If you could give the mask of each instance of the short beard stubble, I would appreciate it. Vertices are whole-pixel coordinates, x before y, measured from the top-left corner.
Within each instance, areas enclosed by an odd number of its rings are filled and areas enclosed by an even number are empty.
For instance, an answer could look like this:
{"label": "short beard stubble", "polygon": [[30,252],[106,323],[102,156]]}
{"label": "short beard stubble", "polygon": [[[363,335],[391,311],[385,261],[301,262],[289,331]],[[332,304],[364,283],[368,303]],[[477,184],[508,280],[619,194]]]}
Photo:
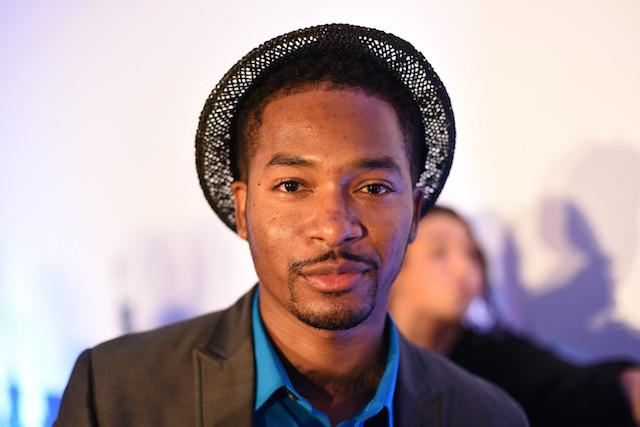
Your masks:
{"label": "short beard stubble", "polygon": [[[287,303],[288,310],[300,321],[317,329],[332,331],[348,330],[364,322],[370,315],[375,307],[379,289],[379,262],[371,258],[352,254],[342,250],[329,252],[310,260],[294,262],[290,268],[288,286],[290,298]],[[304,305],[298,294],[295,283],[300,268],[331,259],[338,259],[342,258],[366,264],[371,268],[364,274],[369,274],[375,277],[373,285],[368,291],[364,298],[363,305],[353,309],[342,306],[339,301],[340,297],[347,292],[326,292],[327,301],[326,305],[327,309],[319,311],[305,310]]]}

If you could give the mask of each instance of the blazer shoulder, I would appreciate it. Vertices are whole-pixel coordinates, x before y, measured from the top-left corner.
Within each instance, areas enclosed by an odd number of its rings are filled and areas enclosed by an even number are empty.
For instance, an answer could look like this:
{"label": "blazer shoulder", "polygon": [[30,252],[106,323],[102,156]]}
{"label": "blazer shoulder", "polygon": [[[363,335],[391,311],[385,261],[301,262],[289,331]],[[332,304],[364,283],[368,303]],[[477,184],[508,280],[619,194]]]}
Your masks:
{"label": "blazer shoulder", "polygon": [[[203,352],[214,355],[216,350],[211,346],[216,345],[232,354],[238,348],[246,353],[247,341],[251,339],[250,326],[250,292],[230,308],[190,319],[145,332],[128,334],[103,343],[83,352],[76,363],[61,403],[61,410],[56,425],[194,425],[197,389],[199,371],[194,359]],[[250,362],[252,355],[247,355],[241,360]]]}

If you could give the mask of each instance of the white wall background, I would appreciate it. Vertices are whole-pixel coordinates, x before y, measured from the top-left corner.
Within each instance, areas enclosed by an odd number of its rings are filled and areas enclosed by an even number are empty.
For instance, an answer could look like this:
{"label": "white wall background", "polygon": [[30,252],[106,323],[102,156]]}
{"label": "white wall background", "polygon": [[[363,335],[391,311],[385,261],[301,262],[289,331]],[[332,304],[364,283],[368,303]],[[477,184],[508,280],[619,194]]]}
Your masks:
{"label": "white wall background", "polygon": [[637,0],[493,1],[293,1],[122,1],[108,2],[9,0],[0,2],[0,425],[40,426],[47,422],[47,396],[60,396],[76,356],[84,348],[128,331],[144,329],[178,318],[227,306],[255,282],[247,246],[215,218],[200,191],[194,165],[194,138],[200,110],[217,81],[243,55],[266,39],[301,27],[330,22],[346,22],[383,29],[409,40],[429,59],[449,90],[457,120],[458,146],[452,174],[441,199],[472,217],[494,263],[492,274],[504,316],[513,327],[535,335],[576,360],[587,361],[606,356],[640,356],[640,68],[640,4]]}

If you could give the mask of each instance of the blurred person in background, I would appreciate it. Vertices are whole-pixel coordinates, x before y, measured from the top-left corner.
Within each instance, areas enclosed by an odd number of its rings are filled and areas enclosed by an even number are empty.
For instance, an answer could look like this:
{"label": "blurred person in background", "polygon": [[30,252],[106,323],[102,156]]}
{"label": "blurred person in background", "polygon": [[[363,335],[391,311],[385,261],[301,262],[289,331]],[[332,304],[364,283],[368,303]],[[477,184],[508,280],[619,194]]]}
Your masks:
{"label": "blurred person in background", "polygon": [[402,269],[392,287],[389,309],[400,331],[412,342],[446,356],[451,360],[471,372],[496,384],[511,394],[524,408],[533,426],[632,426],[640,424],[640,367],[629,361],[612,361],[585,366],[577,366],[564,361],[532,341],[516,335],[496,321],[488,331],[479,332],[465,322],[465,313],[474,299],[483,298],[490,309],[485,257],[472,232],[470,225],[455,211],[446,207],[436,206],[420,220],[417,239],[408,248]]}

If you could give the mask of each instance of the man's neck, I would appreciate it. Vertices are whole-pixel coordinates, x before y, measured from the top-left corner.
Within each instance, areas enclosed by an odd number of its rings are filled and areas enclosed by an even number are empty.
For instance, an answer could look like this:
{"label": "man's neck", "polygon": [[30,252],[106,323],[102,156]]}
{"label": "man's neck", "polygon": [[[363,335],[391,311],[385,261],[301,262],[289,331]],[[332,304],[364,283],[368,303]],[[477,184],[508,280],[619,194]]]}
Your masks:
{"label": "man's neck", "polygon": [[[294,318],[282,319],[263,318],[267,332],[295,389],[317,409],[328,415],[333,425],[352,417],[374,396],[385,369],[388,350],[388,337],[384,334],[386,314],[374,313],[364,323],[346,331],[328,331],[316,329],[301,322]],[[283,320],[287,320],[287,327],[278,327]]]}
{"label": "man's neck", "polygon": [[354,367],[350,371],[335,375],[331,370],[319,370],[309,369],[302,365],[293,365],[283,357],[283,364],[295,389],[311,403],[314,407],[327,415],[333,425],[351,418],[374,397],[385,368],[385,363],[379,363],[372,367],[364,370],[359,367]]}

